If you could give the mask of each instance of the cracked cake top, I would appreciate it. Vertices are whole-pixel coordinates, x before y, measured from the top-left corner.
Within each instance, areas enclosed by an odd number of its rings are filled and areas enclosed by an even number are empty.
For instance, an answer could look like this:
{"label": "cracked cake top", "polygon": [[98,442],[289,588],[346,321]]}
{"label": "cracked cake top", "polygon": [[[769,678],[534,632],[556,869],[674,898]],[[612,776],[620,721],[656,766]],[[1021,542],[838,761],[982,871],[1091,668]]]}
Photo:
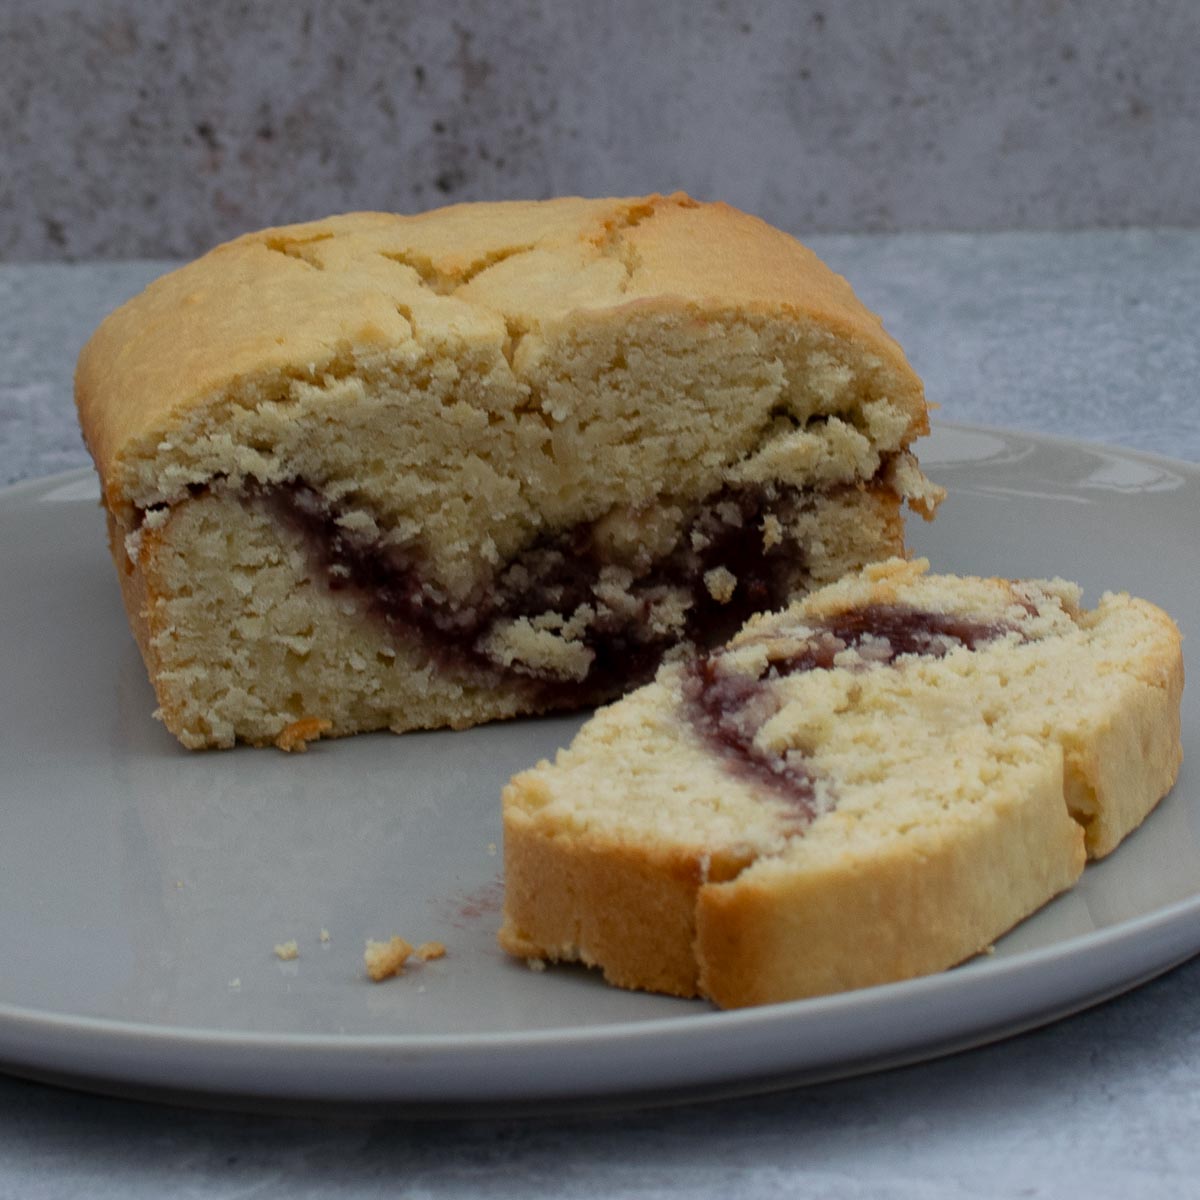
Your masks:
{"label": "cracked cake top", "polygon": [[140,457],[159,445],[185,412],[234,396],[251,404],[270,392],[341,376],[384,357],[409,365],[470,358],[474,369],[527,380],[550,339],[577,323],[641,311],[687,309],[698,321],[713,315],[792,317],[820,324],[832,339],[853,341],[869,357],[876,388],[910,413],[915,434],[925,418],[921,388],[898,347],[844,281],[793,238],[724,204],[702,204],[678,194],[670,197],[463,204],[413,216],[362,212],[247,234],[157,281],[106,321],[84,350],[77,372],[77,395],[85,434],[112,500],[122,499],[132,481],[120,470],[126,457]]}

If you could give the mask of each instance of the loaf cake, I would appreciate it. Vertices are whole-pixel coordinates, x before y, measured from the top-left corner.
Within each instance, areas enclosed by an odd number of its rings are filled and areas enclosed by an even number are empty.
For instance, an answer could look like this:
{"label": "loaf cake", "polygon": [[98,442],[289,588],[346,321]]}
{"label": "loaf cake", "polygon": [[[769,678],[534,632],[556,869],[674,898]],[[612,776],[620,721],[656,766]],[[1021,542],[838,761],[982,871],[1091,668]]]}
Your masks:
{"label": "loaf cake", "polygon": [[1126,595],[1106,594],[1094,610],[1083,609],[1073,584],[929,575],[926,563],[897,560],[875,565],[795,602],[783,612],[756,617],[725,646],[661,668],[655,681],[594,715],[568,750],[513,779],[504,794],[506,895],[501,944],[515,956],[598,965],[611,983],[742,1006],[847,990],[939,971],[972,956],[1079,878],[1086,858],[1109,854],[1171,787],[1181,760],[1179,706],[1183,680],[1179,631],[1160,609]]}
{"label": "loaf cake", "polygon": [[739,211],[678,196],[461,205],[419,215],[354,214],[247,235],[160,279],[101,324],[77,364],[76,395],[82,429],[97,466],[125,603],[167,726],[187,747],[228,747],[238,740],[301,749],[309,738],[374,729],[453,726],[605,700],[648,678],[674,647],[724,639],[750,615],[903,548],[901,501],[929,516],[940,494],[921,474],[908,447],[928,427],[923,388],[898,347],[842,280],[792,238]]}

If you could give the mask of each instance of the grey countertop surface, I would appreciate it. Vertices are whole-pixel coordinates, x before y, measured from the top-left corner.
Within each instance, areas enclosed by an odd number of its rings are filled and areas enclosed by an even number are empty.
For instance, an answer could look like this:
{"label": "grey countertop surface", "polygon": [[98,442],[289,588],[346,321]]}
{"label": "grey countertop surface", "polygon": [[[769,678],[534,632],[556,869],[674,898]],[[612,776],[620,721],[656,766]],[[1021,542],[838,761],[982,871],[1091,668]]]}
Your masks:
{"label": "grey countertop surface", "polygon": [[[187,1195],[224,1197],[315,1196],[335,1191],[364,1196],[787,1196],[862,1197],[1084,1196],[1189,1195],[1200,1172],[1200,1018],[1200,961],[1193,961],[1135,992],[1042,1030],[924,1065],[772,1095],[662,1110],[435,1122],[371,1118],[231,1115],[98,1097],[0,1077],[0,1197]],[[1052,432],[1200,461],[1200,231],[1136,230],[1063,234],[843,236],[814,239],[813,246],[847,276],[907,349],[943,419]],[[101,316],[171,264],[0,265],[0,484],[86,464],[70,398],[75,354]]]}

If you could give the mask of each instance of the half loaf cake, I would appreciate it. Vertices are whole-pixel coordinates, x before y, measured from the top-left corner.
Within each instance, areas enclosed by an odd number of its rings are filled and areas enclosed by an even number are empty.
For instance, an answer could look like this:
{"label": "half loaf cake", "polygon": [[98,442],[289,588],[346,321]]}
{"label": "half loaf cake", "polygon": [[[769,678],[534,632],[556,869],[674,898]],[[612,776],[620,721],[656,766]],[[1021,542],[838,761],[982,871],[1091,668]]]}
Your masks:
{"label": "half loaf cake", "polygon": [[501,943],[516,956],[599,965],[609,982],[742,1006],[841,991],[935,972],[974,955],[1078,878],[1086,858],[1108,854],[1171,787],[1180,763],[1181,644],[1177,628],[1160,609],[1125,595],[1105,595],[1093,611],[1081,609],[1079,589],[1063,581],[1019,581],[925,575],[926,564],[892,560],[810,595],[782,612],[756,618],[725,647],[661,669],[655,682],[596,714],[558,759],[515,777],[504,796],[506,895]]}
{"label": "half loaf cake", "polygon": [[75,381],[81,425],[99,471],[125,603],[167,725],[187,747],[230,746],[237,740],[295,746],[314,734],[453,726],[608,699],[645,679],[680,642],[714,643],[754,613],[902,548],[901,500],[928,516],[939,498],[907,450],[928,425],[922,387],[900,350],[842,280],[792,238],[727,206],[658,197],[461,205],[416,216],[357,214],[247,235],[160,279],[105,321],[82,352]]}

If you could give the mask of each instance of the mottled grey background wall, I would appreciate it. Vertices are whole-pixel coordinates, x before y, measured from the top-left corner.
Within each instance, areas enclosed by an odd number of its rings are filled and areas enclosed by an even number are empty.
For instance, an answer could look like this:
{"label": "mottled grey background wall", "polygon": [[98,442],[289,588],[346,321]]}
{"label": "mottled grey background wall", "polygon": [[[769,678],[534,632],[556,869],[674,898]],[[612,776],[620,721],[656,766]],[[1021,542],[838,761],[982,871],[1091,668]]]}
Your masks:
{"label": "mottled grey background wall", "polygon": [[8,259],[191,255],[243,229],[354,208],[421,209],[452,200],[685,189],[702,197],[726,199],[796,231],[1040,228],[1141,224],[1200,225],[1200,3],[1190,0],[1107,3],[1078,0],[803,0],[797,3],[654,0],[421,3],[404,0],[214,0],[0,0],[0,257]]}

